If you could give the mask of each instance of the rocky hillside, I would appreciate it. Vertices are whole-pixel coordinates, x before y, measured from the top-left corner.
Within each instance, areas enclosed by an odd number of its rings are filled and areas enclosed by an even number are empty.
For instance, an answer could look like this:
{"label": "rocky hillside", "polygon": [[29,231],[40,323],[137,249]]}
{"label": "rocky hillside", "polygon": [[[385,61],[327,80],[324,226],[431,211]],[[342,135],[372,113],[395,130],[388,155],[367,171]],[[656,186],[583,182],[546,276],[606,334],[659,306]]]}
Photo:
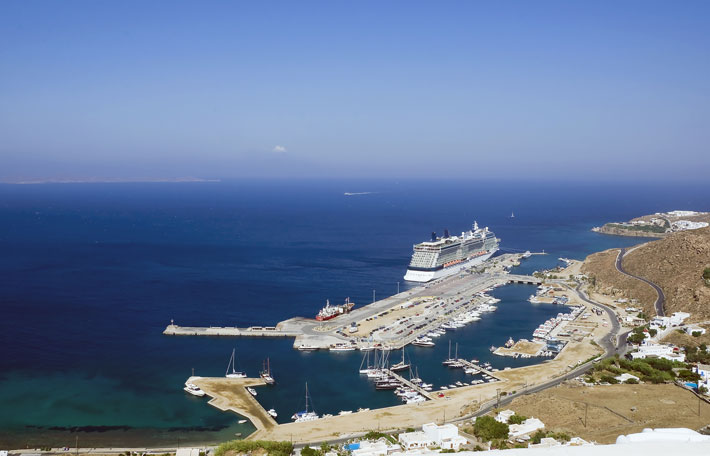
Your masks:
{"label": "rocky hillside", "polygon": [[647,315],[656,315],[653,306],[657,296],[653,288],[647,284],[618,272],[615,267],[615,263],[619,250],[613,249],[593,254],[587,257],[584,262],[581,271],[593,280],[592,291],[611,297],[614,300],[622,298],[637,300],[639,304],[634,304],[634,307],[642,307]]}
{"label": "rocky hillside", "polygon": [[[645,278],[657,284],[663,289],[666,296],[666,314],[681,311],[692,313],[691,321],[703,321],[710,320],[710,287],[703,278],[704,269],[710,267],[710,227],[706,228],[675,233],[657,241],[649,242],[631,251],[625,256],[623,265],[628,272]],[[590,255],[585,261],[582,270],[585,274],[595,278],[597,291],[612,295],[638,299],[648,315],[654,315],[652,304],[655,300],[655,293],[648,285],[620,274],[616,271],[614,263],[618,250],[612,250]]]}
{"label": "rocky hillside", "polygon": [[691,313],[693,321],[702,321],[710,319],[710,288],[703,278],[704,269],[710,267],[710,227],[701,229],[675,233],[661,240],[650,242],[632,251],[624,257],[624,267],[628,272],[641,276],[659,285],[666,295],[666,313],[682,311]]}

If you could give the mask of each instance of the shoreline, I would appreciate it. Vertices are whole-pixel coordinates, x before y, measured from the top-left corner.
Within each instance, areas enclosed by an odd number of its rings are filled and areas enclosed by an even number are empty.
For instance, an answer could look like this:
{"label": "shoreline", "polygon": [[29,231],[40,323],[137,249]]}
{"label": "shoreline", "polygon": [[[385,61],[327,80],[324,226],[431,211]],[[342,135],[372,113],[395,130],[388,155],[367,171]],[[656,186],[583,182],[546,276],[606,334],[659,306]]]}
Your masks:
{"label": "shoreline", "polygon": [[[586,300],[562,280],[550,280],[564,290],[559,294],[568,296],[570,306],[583,306],[591,315],[585,323],[590,328],[586,333],[569,337],[565,346],[555,358],[519,368],[508,368],[495,372],[501,381],[432,392],[433,399],[415,404],[398,405],[337,416],[332,416],[302,423],[291,422],[261,428],[245,438],[251,440],[287,440],[298,444],[331,442],[361,435],[375,429],[391,431],[420,426],[426,422],[458,421],[485,411],[494,405],[493,401],[501,394],[509,397],[554,385],[572,375],[578,377],[580,369],[589,367],[591,361],[610,351],[601,348],[615,327],[608,314],[616,315],[609,308],[600,315],[591,310],[603,305]],[[221,404],[230,404],[231,409],[241,414],[236,402],[230,401],[235,391],[219,394],[219,389],[226,389],[227,379],[209,378],[200,381],[212,383],[206,393]],[[582,262],[574,262],[565,270],[571,273],[579,268]],[[612,351],[617,348],[614,341]]]}
{"label": "shoreline", "polygon": [[[461,419],[461,416],[474,413],[489,401],[496,397],[496,390],[500,388],[509,393],[520,391],[550,381],[575,369],[584,360],[597,356],[600,350],[589,342],[585,335],[583,343],[568,343],[559,355],[554,359],[523,367],[497,371],[503,381],[492,383],[465,387],[443,391],[444,397],[418,404],[400,405],[376,409],[344,416],[337,416],[304,423],[285,423],[254,431],[250,435],[236,436],[251,439],[292,440],[296,443],[319,442],[363,433],[373,429],[395,430],[412,426],[418,426],[426,422],[443,420],[444,415],[448,417],[447,421]],[[218,443],[235,438],[235,436],[214,436],[214,440],[200,432],[194,439],[185,439],[201,446],[211,443]],[[213,396],[208,393],[213,398],[209,401],[210,405],[220,402],[219,409],[232,411],[247,416],[229,400],[219,395]],[[153,430],[137,430],[136,443],[147,441],[153,443],[155,435],[148,436]],[[603,339],[611,329],[600,325],[588,335],[597,340]],[[585,303],[575,298],[573,291],[569,290],[570,304],[580,305]],[[72,444],[76,434],[71,432],[66,435]],[[337,435],[333,435],[332,429],[339,429]],[[125,442],[125,433],[120,441]],[[218,378],[217,383],[225,379]],[[31,440],[39,442],[39,438]],[[423,289],[429,291],[425,285]],[[140,440],[143,436],[146,440]]]}

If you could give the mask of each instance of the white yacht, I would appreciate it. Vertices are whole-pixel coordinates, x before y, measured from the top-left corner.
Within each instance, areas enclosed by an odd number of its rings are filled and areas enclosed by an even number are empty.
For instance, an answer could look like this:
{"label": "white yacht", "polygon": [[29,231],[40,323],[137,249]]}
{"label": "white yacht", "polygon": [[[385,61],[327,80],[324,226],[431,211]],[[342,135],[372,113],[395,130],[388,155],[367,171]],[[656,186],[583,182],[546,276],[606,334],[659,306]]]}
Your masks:
{"label": "white yacht", "polygon": [[188,382],[185,383],[184,391],[185,391],[192,395],[196,396],[201,397],[205,395],[205,392],[199,388],[199,387],[192,383]]}

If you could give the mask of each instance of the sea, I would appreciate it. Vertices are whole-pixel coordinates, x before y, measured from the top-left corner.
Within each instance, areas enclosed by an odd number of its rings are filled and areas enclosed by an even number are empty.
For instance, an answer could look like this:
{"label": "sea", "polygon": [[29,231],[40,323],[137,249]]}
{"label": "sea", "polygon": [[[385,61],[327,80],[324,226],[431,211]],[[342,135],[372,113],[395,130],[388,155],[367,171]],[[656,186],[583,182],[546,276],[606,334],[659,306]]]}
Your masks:
{"label": "sea", "polygon": [[[267,408],[275,408],[282,423],[304,407],[306,382],[316,412],[337,414],[341,410],[385,407],[401,403],[392,392],[378,391],[358,373],[362,353],[297,352],[291,339],[172,337],[161,333],[171,321],[184,326],[234,326],[271,325],[295,316],[313,317],[326,302],[339,303],[349,297],[358,307],[413,286],[402,281],[414,244],[429,238],[432,231],[457,233],[469,229],[474,221],[491,229],[501,240],[501,252],[546,252],[523,261],[516,272],[527,273],[559,265],[559,257],[582,259],[595,251],[647,242],[647,238],[609,237],[589,231],[592,227],[651,213],[678,209],[707,210],[709,184],[599,183],[451,180],[228,180],[216,182],[0,185],[0,448],[52,446],[175,446],[218,442],[247,436],[255,429],[239,415],[219,410],[182,390],[189,375],[224,376],[232,349],[236,349],[238,368],[255,377],[268,357],[277,386],[258,388],[258,400]],[[497,312],[437,340],[434,348],[407,348],[406,355],[424,380],[438,387],[464,378],[463,372],[442,367],[450,343],[458,344],[459,356],[487,361],[498,368],[541,362],[492,356],[488,347],[531,335],[536,326],[563,310],[558,306],[528,303],[533,286],[511,285],[494,290],[493,295],[501,299]]]}

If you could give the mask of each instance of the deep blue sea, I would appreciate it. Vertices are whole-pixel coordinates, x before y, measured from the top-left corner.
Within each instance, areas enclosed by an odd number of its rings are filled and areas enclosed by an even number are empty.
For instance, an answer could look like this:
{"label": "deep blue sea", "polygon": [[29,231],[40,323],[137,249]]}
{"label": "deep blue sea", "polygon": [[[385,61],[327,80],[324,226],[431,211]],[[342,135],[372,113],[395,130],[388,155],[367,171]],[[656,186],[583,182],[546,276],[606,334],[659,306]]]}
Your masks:
{"label": "deep blue sea", "polygon": [[[503,248],[549,252],[526,260],[518,270],[523,273],[557,265],[557,257],[583,258],[594,251],[635,244],[644,240],[599,235],[590,231],[593,226],[654,212],[678,209],[708,210],[708,186],[635,184],[593,185],[559,183],[367,180],[325,181],[230,181],[203,183],[0,185],[0,446],[73,445],[76,434],[84,444],[173,444],[177,441],[220,441],[253,431],[250,424],[237,425],[238,415],[223,413],[181,390],[188,375],[223,376],[232,348],[236,347],[239,366],[254,376],[268,356],[279,385],[258,390],[261,404],[278,409],[281,422],[303,407],[306,380],[318,413],[399,404],[392,392],[377,392],[356,373],[362,357],[356,353],[303,353],[292,350],[292,340],[169,337],[160,334],[172,318],[180,325],[267,325],[295,316],[313,316],[328,298],[336,304],[348,296],[359,305],[371,302],[373,288],[379,298],[394,294],[409,261],[412,245],[448,228],[453,234],[468,229],[474,220],[494,230]],[[439,340],[435,349],[414,348],[406,350],[425,380],[439,386],[455,381],[464,374],[441,367],[449,339],[460,344],[459,354],[490,361],[498,368],[536,361],[492,357],[487,348],[510,338],[529,337],[538,324],[560,311],[558,307],[526,303],[532,287],[517,285],[496,289],[500,310]],[[374,192],[366,195],[345,196],[343,192]]]}

